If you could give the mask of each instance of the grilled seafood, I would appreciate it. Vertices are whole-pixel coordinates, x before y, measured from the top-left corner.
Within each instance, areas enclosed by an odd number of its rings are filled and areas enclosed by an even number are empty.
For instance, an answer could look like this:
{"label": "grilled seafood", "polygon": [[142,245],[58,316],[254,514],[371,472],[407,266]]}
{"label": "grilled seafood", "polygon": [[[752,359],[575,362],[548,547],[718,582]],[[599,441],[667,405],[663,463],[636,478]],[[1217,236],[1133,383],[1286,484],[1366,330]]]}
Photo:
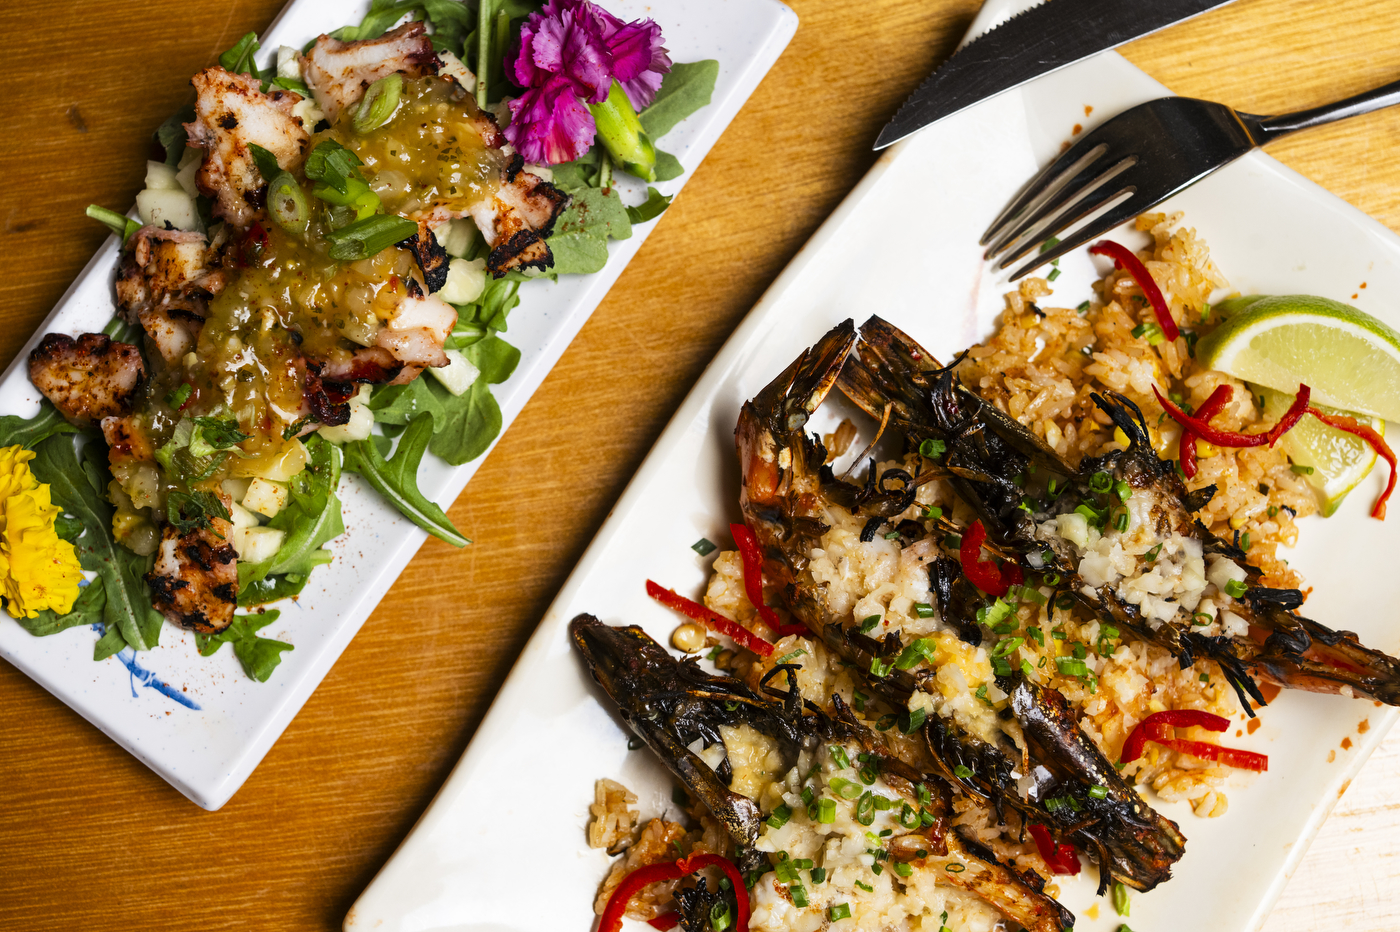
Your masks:
{"label": "grilled seafood", "polygon": [[[848,624],[826,605],[825,588],[806,573],[807,552],[818,543],[834,505],[867,518],[861,540],[869,540],[877,527],[905,512],[913,502],[916,487],[936,474],[951,479],[957,476],[955,463],[914,477],[901,469],[887,469],[877,481],[873,464],[863,488],[835,478],[820,440],[805,433],[806,422],[834,386],[844,383],[856,336],[850,321],[838,325],[742,408],[735,438],[744,469],[740,508],[764,547],[766,576],[780,581],[781,595],[793,614],[854,670],[862,672],[862,679],[894,709],[906,709],[915,690],[938,692],[933,671],[919,665],[903,671],[894,663],[906,645],[893,631],[878,639]],[[1011,707],[1033,753],[1024,766],[1046,774],[1037,797],[1023,798],[1010,775],[1018,762],[1005,751],[967,736],[956,723],[931,714],[924,727],[929,748],[946,780],[993,802],[999,813],[1009,805],[1030,821],[1047,825],[1091,851],[1100,865],[1100,893],[1112,879],[1145,891],[1164,881],[1183,852],[1183,839],[1176,825],[1149,808],[1078,728],[1056,692],[1008,675],[998,682],[1012,697]],[[943,619],[967,643],[980,644],[983,630],[976,621],[972,587],[956,561],[938,555],[930,542],[919,542]],[[1084,800],[1093,786],[1107,794],[1074,819],[1057,818],[1043,801],[1065,795]],[[980,782],[973,785],[955,774],[973,743],[985,766],[970,768]],[[917,540],[928,533],[917,521],[899,523],[900,535]]]}
{"label": "grilled seafood", "polygon": [[84,334],[76,341],[66,335],[49,333],[29,355],[29,379],[55,406],[64,417],[77,424],[85,425],[126,414],[130,409],[145,379],[145,368],[138,348],[130,344],[117,342],[102,334]]}
{"label": "grilled seafood", "polygon": [[[1068,592],[1107,622],[1171,651],[1185,669],[1199,656],[1215,660],[1251,715],[1250,701],[1266,703],[1255,680],[1314,691],[1364,696],[1400,705],[1400,661],[1363,646],[1351,632],[1335,631],[1292,611],[1302,605],[1301,592],[1252,586],[1261,575],[1238,547],[1211,534],[1193,514],[1210,499],[1210,488],[1188,494],[1171,464],[1155,455],[1139,410],[1124,396],[1094,396],[1095,402],[1128,438],[1128,448],[1085,462],[1076,471],[1024,427],[958,384],[952,367],[943,367],[905,334],[875,316],[861,328],[861,341],[837,383],[843,392],[866,411],[893,424],[913,447],[930,438],[947,446],[941,462],[952,488],[979,513],[993,542],[1030,569],[1062,575]],[[1086,515],[1127,515],[1121,529],[1100,520],[1101,531],[1088,525]],[[1022,485],[1038,469],[1040,498]]]}
{"label": "grilled seafood", "polygon": [[[737,744],[735,730],[744,727],[774,740],[788,764],[821,758],[825,744],[850,745],[850,754],[864,754],[875,766],[884,784],[900,796],[909,811],[927,810],[930,814],[917,828],[886,841],[890,857],[908,866],[907,885],[930,877],[974,893],[1031,932],[1058,932],[1073,926],[1074,916],[1042,892],[1039,876],[1000,863],[990,851],[947,824],[949,788],[940,778],[915,769],[889,753],[883,739],[860,724],[835,696],[835,715],[826,714],[802,699],[795,684],[782,691],[769,683],[790,665],[780,665],[765,676],[758,692],[733,677],[705,674],[693,660],[678,661],[637,627],[615,628],[582,614],[570,623],[570,636],[594,678],[616,704],[622,717],[684,784],[724,824],[739,847],[740,867],[765,863],[753,848],[763,819],[757,801],[730,788],[738,779],[726,735]],[[718,745],[726,753],[715,769],[695,749],[697,741],[706,748]]]}

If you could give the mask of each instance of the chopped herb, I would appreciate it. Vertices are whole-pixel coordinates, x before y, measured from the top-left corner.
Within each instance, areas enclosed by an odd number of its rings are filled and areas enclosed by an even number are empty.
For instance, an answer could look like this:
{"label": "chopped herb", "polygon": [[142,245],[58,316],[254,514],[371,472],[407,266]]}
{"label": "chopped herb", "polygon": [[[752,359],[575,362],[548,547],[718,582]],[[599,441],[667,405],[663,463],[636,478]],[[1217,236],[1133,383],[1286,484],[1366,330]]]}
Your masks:
{"label": "chopped herb", "polygon": [[[868,760],[856,771],[862,782],[866,785],[871,785],[879,778],[878,760]],[[888,730],[898,717],[894,713],[882,717],[877,723],[877,729],[881,731]]]}
{"label": "chopped herb", "polygon": [[855,881],[855,886],[868,892],[873,892],[873,886],[870,885],[862,881]]}
{"label": "chopped herb", "polygon": [[1099,528],[1103,527],[1107,517],[1107,510],[1100,511],[1086,503],[1082,503],[1076,507],[1075,512],[1083,516],[1090,525]]}
{"label": "chopped herb", "polygon": [[883,661],[878,657],[872,657],[869,669],[870,675],[880,678],[888,677],[893,668],[892,662]]}
{"label": "chopped herb", "polygon": [[178,409],[182,407],[191,395],[192,391],[192,385],[188,383],[183,383],[166,395],[165,401],[171,408]]}
{"label": "chopped herb", "polygon": [[1112,898],[1114,907],[1118,915],[1126,917],[1130,915],[1130,901],[1128,889],[1122,882],[1115,882],[1113,886]]}
{"label": "chopped herb", "polygon": [[1290,466],[1291,471],[1299,475],[1312,475],[1314,472],[1314,467],[1295,464]]}
{"label": "chopped herb", "polygon": [[691,545],[691,549],[701,556],[705,556],[717,549],[717,545],[707,539],[702,537]]}
{"label": "chopped herb", "polygon": [[1275,506],[1270,506],[1267,511],[1268,517],[1272,518],[1277,516],[1279,509]]}
{"label": "chopped herb", "polygon": [[894,662],[894,666],[900,670],[909,670],[922,660],[929,663],[933,663],[937,646],[936,641],[930,638],[920,638],[904,648]]}
{"label": "chopped herb", "polygon": [[931,792],[926,784],[921,782],[915,787],[916,797],[919,803],[924,806],[932,805],[932,796]]}
{"label": "chopped herb", "polygon": [[1163,544],[1159,543],[1144,554],[1144,559],[1150,563],[1155,562],[1160,554]]}
{"label": "chopped herb", "polygon": [[1225,593],[1231,597],[1237,599],[1241,598],[1246,592],[1248,588],[1244,582],[1232,579],[1227,582],[1224,587]]}
{"label": "chopped herb", "polygon": [[1088,676],[1090,672],[1084,660],[1078,658],[1068,657],[1057,657],[1055,660],[1061,674],[1074,677],[1083,677]]}
{"label": "chopped herb", "polygon": [[898,820],[901,826],[907,829],[915,829],[919,827],[920,823],[919,812],[913,807],[906,803],[902,804]]}
{"label": "chopped herb", "polygon": [[946,450],[946,445],[943,441],[935,439],[926,439],[919,444],[919,453],[926,458],[935,459],[941,456]]}
{"label": "chopped herb", "polygon": [[1085,659],[1087,652],[1085,645],[1078,642],[1073,643],[1071,648],[1073,656],[1077,659]]}
{"label": "chopped herb", "polygon": [[954,766],[953,770],[957,777],[964,780],[970,779],[974,776],[974,772],[966,766],[960,764]]}
{"label": "chopped herb", "polygon": [[863,790],[861,786],[852,781],[837,777],[839,778],[832,778],[828,783],[829,788],[842,798],[848,800],[857,798],[862,794]]}
{"label": "chopped herb", "polygon": [[869,633],[880,621],[883,616],[876,614],[868,616],[862,620],[859,629],[861,633]]}
{"label": "chopped herb", "polygon": [[928,618],[933,617],[935,611],[931,604],[924,603],[914,603],[913,607],[918,618]]}
{"label": "chopped herb", "polygon": [[828,747],[829,754],[835,764],[841,769],[849,769],[851,765],[845,749],[837,745],[832,745]]}
{"label": "chopped herb", "polygon": [[1101,785],[1096,785],[1089,788],[1088,793],[1089,797],[1096,799],[1105,799],[1108,794],[1108,788]]}
{"label": "chopped herb", "polygon": [[1028,636],[1042,646],[1044,645],[1044,635],[1042,630],[1037,626],[1032,626],[1027,629]]}
{"label": "chopped herb", "polygon": [[304,428],[315,421],[315,416],[309,414],[288,425],[283,432],[283,437],[284,441],[288,441],[299,435]]}
{"label": "chopped herb", "polygon": [[1080,316],[1085,316],[1090,308],[1090,302],[1086,300],[1077,305],[1077,311]]}
{"label": "chopped herb", "polygon": [[823,867],[813,867],[809,873],[812,884],[820,884],[824,882],[826,877],[826,869]]}
{"label": "chopped herb", "polygon": [[985,683],[979,687],[975,693],[976,697],[989,707],[993,707],[993,704],[987,696],[987,687]]}
{"label": "chopped herb", "polygon": [[1046,277],[1048,281],[1053,282],[1060,276],[1061,270],[1057,267],[1052,269]]}
{"label": "chopped herb", "polygon": [[1065,631],[1058,629],[1052,632],[1052,637],[1057,640],[1064,640],[1068,637]]}
{"label": "chopped herb", "polygon": [[855,818],[860,824],[868,826],[873,823],[875,810],[875,798],[873,793],[866,791],[860,797],[856,805]]}
{"label": "chopped herb", "polygon": [[923,708],[919,708],[909,711],[900,717],[899,727],[902,733],[906,735],[910,735],[919,729],[923,724],[926,719],[926,712]]}
{"label": "chopped herb", "polygon": [[803,908],[809,906],[805,889],[800,883],[791,883],[788,888],[793,904],[798,907]]}
{"label": "chopped herb", "polygon": [[892,866],[896,874],[903,878],[911,876],[912,872],[912,868],[908,863],[900,861],[901,862],[894,862]]}
{"label": "chopped herb", "polygon": [[849,905],[844,903],[834,905],[829,908],[828,914],[831,921],[838,921],[850,917],[851,913]]}
{"label": "chopped herb", "polygon": [[167,497],[167,521],[179,534],[183,535],[198,529],[210,527],[213,518],[219,518],[226,521],[231,519],[231,515],[220,499],[211,492],[201,490],[190,493],[171,491]]}
{"label": "chopped herb", "polygon": [[1110,473],[1099,471],[1090,476],[1089,487],[1092,492],[1103,493],[1110,491],[1113,487],[1113,479]]}

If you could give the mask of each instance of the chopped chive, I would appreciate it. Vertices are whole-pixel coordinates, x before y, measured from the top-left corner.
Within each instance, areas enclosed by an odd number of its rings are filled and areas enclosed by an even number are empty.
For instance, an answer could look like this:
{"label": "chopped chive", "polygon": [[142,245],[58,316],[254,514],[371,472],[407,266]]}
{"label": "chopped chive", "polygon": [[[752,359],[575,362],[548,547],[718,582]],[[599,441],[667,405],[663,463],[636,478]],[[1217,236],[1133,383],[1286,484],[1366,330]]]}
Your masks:
{"label": "chopped chive", "polygon": [[1128,512],[1124,511],[1118,515],[1114,522],[1114,528],[1120,532],[1127,532],[1130,520]]}
{"label": "chopped chive", "polygon": [[860,633],[869,633],[880,621],[883,616],[876,614],[868,616],[862,620],[859,627]]}
{"label": "chopped chive", "polygon": [[1039,253],[1043,254],[1048,251],[1059,245],[1061,241],[1057,237],[1051,236],[1040,246]]}
{"label": "chopped chive", "polygon": [[930,604],[924,603],[915,603],[913,607],[918,618],[931,618],[935,613],[934,609]]}
{"label": "chopped chive", "polygon": [[912,868],[907,862],[893,862],[893,870],[901,877],[908,878],[912,873]]}
{"label": "chopped chive", "polygon": [[1032,675],[1034,669],[1028,660],[1023,658],[1020,662],[1020,668],[1024,675],[1028,677]]}
{"label": "chopped chive", "polygon": [[1244,582],[1232,579],[1227,582],[1224,587],[1225,593],[1231,597],[1237,599],[1241,598],[1246,592],[1248,588]]}
{"label": "chopped chive", "polygon": [[964,780],[972,778],[974,774],[972,770],[964,765],[959,764],[954,766],[953,768],[955,775]]}
{"label": "chopped chive", "polygon": [[1251,539],[1249,531],[1242,534],[1240,546],[1242,550],[1248,551],[1251,547]]}
{"label": "chopped chive", "polygon": [[948,864],[945,869],[949,873],[960,873],[964,872],[965,868],[962,864]]}
{"label": "chopped chive", "polygon": [[827,748],[834,763],[841,769],[848,769],[851,765],[845,749],[837,745],[832,745]]}
{"label": "chopped chive", "polygon": [[1299,475],[1312,475],[1314,472],[1314,467],[1295,464],[1290,466],[1291,471]]}
{"label": "chopped chive", "polygon": [[1090,308],[1090,301],[1086,300],[1077,305],[1077,311],[1080,316],[1085,316]]}
{"label": "chopped chive", "polygon": [[1054,282],[1061,274],[1061,270],[1057,267],[1052,269],[1046,277],[1048,281]]}
{"label": "chopped chive", "polygon": [[924,517],[928,519],[937,519],[943,516],[943,509],[938,506],[929,506],[925,508]]}
{"label": "chopped chive", "polygon": [[1039,645],[1044,646],[1044,635],[1042,630],[1037,626],[1032,626],[1027,629],[1027,633],[1031,639],[1035,640]]}
{"label": "chopped chive", "polygon": [[172,408],[179,409],[188,399],[192,392],[192,386],[188,383],[183,383],[168,394],[165,399],[167,404]]}
{"label": "chopped chive", "polygon": [[873,892],[873,886],[870,885],[862,881],[857,880],[854,885],[867,892]]}
{"label": "chopped chive", "polygon": [[842,903],[831,906],[828,911],[828,916],[831,921],[837,921],[851,917],[850,906],[846,903]]}
{"label": "chopped chive", "polygon": [[772,828],[777,829],[781,828],[790,820],[792,813],[791,809],[785,804],[781,804],[774,809],[767,820],[767,824]]}
{"label": "chopped chive", "polygon": [[946,450],[946,445],[943,441],[935,439],[926,439],[919,444],[919,453],[926,458],[935,459],[942,455]]}
{"label": "chopped chive", "polygon": [[706,538],[702,537],[691,545],[691,549],[701,556],[705,556],[717,549],[717,545]]}
{"label": "chopped chive", "polygon": [[1096,785],[1089,788],[1088,794],[1091,798],[1098,799],[1104,799],[1108,796],[1108,791],[1107,787],[1100,785]]}
{"label": "chopped chive", "polygon": [[827,870],[823,867],[814,867],[809,872],[810,879],[813,884],[820,884],[825,881]]}

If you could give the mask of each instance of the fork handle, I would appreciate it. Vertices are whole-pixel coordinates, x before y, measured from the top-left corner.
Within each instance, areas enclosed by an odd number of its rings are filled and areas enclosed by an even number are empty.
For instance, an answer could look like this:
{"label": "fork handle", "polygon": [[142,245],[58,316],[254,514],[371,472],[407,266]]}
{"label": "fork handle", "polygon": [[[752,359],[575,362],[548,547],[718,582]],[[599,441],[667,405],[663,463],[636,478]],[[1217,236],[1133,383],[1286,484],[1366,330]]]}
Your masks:
{"label": "fork handle", "polygon": [[1292,133],[1370,112],[1400,103],[1400,81],[1396,81],[1333,103],[1306,110],[1273,116],[1258,116],[1241,114],[1250,125],[1251,133],[1258,144],[1263,145]]}

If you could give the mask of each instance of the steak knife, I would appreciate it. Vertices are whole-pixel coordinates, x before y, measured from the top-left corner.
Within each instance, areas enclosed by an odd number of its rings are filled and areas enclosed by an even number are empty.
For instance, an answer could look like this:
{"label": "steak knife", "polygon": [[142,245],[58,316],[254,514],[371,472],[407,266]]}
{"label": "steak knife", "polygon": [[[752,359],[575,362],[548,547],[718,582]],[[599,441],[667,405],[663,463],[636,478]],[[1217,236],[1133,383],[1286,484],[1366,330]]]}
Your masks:
{"label": "steak knife", "polygon": [[1045,0],[972,40],[930,75],[901,107],[891,122],[882,129],[873,149],[882,149],[927,126],[972,105],[1094,55],[1227,4],[1234,0]]}

